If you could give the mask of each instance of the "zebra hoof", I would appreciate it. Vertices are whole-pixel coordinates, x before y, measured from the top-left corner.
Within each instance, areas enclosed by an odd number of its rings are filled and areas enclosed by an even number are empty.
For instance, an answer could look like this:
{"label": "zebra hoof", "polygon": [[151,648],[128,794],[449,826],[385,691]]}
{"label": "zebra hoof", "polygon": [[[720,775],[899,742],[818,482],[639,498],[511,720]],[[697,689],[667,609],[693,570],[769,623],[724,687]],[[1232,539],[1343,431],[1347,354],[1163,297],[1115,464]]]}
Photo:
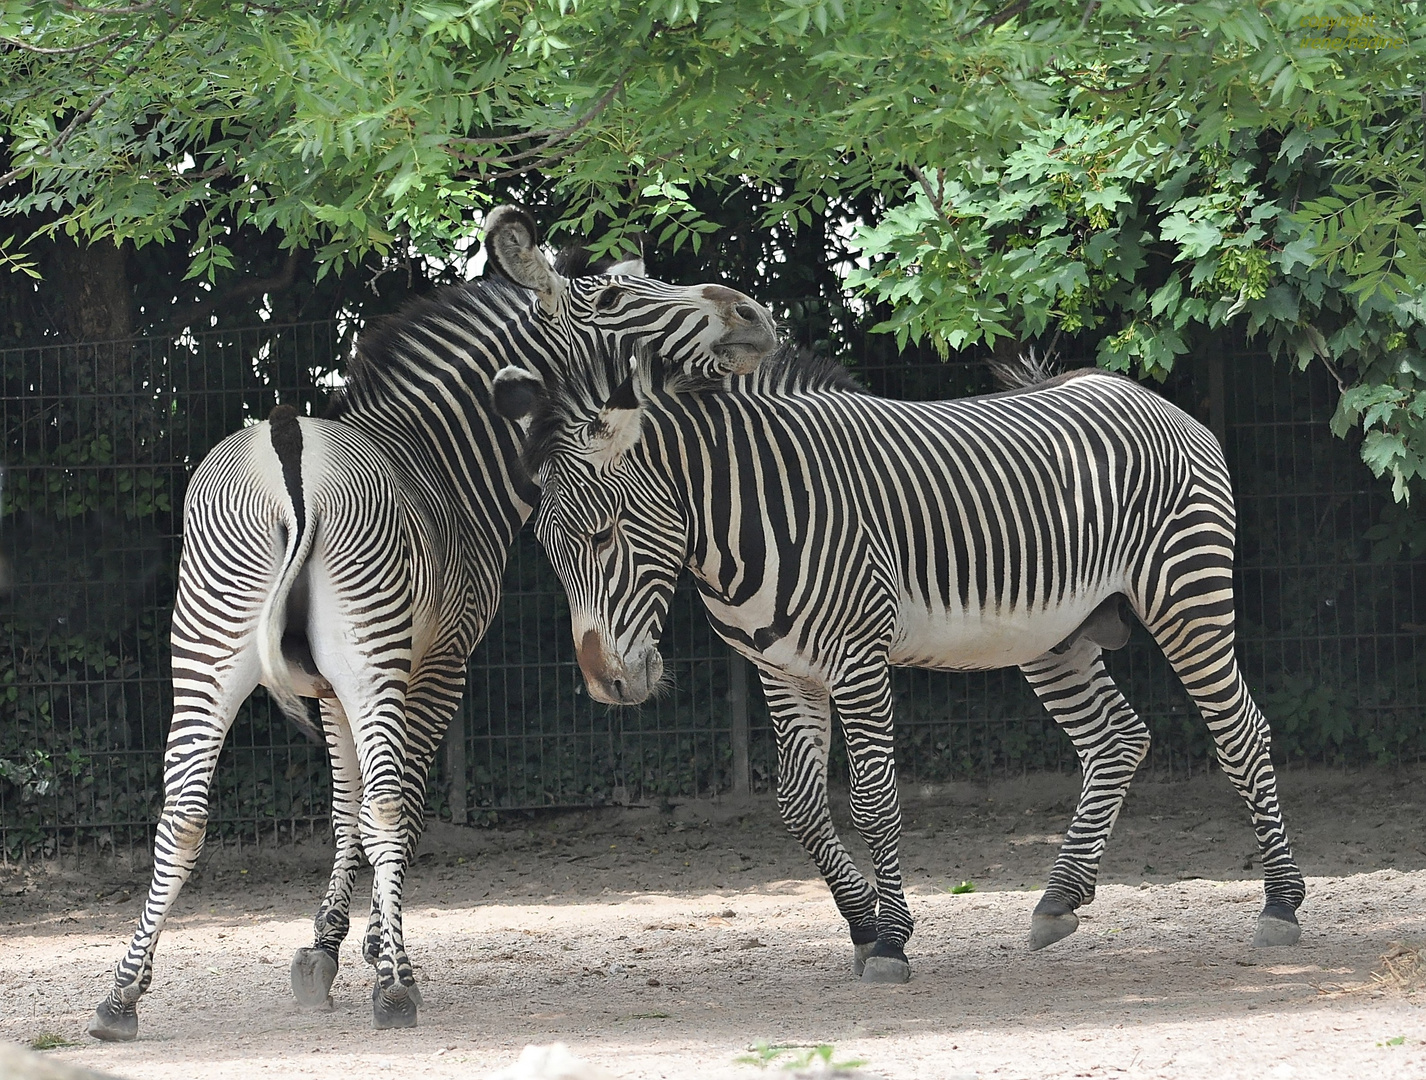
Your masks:
{"label": "zebra hoof", "polygon": [[865,958],[860,978],[863,983],[888,984],[904,984],[910,980],[910,965],[902,949],[878,941],[872,945],[869,953]]}
{"label": "zebra hoof", "polygon": [[329,953],[319,948],[300,948],[295,952],[291,965],[291,984],[294,997],[302,1007],[330,1010],[332,1006],[330,990],[338,970],[338,963]]}
{"label": "zebra hoof", "polygon": [[1074,933],[1078,928],[1079,920],[1073,909],[1061,901],[1043,897],[1037,905],[1032,915],[1029,945],[1032,951],[1046,947]]}
{"label": "zebra hoof", "polygon": [[99,1040],[109,1042],[124,1042],[133,1041],[137,1035],[137,1021],[136,1004],[132,1002],[115,1005],[111,997],[104,1000],[97,1008],[86,1029],[89,1035]]}
{"label": "zebra hoof", "polygon": [[1253,943],[1254,947],[1270,947],[1291,946],[1300,942],[1301,930],[1294,910],[1288,905],[1280,903],[1268,903],[1258,919]]}
{"label": "zebra hoof", "polygon": [[854,943],[854,955],[852,968],[854,976],[858,978],[862,977],[866,966],[866,962],[873,950],[875,942]]}
{"label": "zebra hoof", "polygon": [[389,991],[383,991],[378,981],[374,986],[372,995],[374,1026],[376,1030],[416,1028],[418,1007],[409,987],[397,984]]}

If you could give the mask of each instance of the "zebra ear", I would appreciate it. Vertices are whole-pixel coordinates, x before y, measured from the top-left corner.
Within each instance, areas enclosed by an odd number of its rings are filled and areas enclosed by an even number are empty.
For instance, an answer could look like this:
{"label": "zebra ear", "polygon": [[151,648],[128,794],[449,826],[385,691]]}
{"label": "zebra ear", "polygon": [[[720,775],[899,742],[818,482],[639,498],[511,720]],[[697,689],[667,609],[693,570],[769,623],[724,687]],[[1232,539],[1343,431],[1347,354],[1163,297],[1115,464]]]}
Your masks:
{"label": "zebra ear", "polygon": [[589,455],[599,464],[613,464],[637,443],[642,433],[643,409],[635,384],[638,372],[634,371],[613,391],[591,426],[589,441]]}
{"label": "zebra ear", "polygon": [[553,313],[566,286],[566,279],[556,272],[538,246],[538,232],[533,219],[525,210],[514,205],[494,208],[486,218],[485,242],[488,265],[500,275],[535,292],[546,312]]}
{"label": "zebra ear", "polygon": [[535,375],[519,367],[508,366],[497,372],[492,385],[492,394],[495,411],[502,417],[516,423],[523,423],[546,396],[545,384]]}
{"label": "zebra ear", "polygon": [[648,277],[643,257],[635,257],[613,264],[604,272],[611,276],[619,275],[637,277]]}

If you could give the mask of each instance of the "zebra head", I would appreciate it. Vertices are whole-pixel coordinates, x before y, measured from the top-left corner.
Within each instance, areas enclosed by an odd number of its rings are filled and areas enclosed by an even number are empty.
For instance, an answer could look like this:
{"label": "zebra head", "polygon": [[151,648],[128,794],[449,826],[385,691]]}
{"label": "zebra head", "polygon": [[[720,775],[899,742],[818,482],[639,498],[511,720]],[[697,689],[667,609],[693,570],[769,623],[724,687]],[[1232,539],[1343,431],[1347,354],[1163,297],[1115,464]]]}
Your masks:
{"label": "zebra head", "polygon": [[[603,272],[569,279],[561,275],[538,248],[538,233],[531,216],[519,207],[501,206],[487,215],[485,240],[488,262],[499,274],[532,291],[539,300],[536,313],[558,337],[573,344],[586,339],[591,329],[600,336],[602,347],[621,356],[635,343],[655,348],[670,366],[711,380],[751,372],[777,343],[774,320],[765,308],[741,292],[716,284],[675,286],[643,276],[642,259],[632,259],[606,266]],[[585,350],[572,348],[574,356]]]}
{"label": "zebra head", "polygon": [[495,378],[495,408],[510,421],[529,424],[524,465],[543,487],[534,526],[568,597],[576,655],[592,698],[610,704],[638,704],[657,690],[664,668],[657,645],[680,571],[687,557],[689,528],[672,489],[644,459],[644,374],[648,365],[640,363],[626,380],[600,398],[599,374],[591,385],[577,387],[559,380],[548,386],[520,368],[504,368]]}

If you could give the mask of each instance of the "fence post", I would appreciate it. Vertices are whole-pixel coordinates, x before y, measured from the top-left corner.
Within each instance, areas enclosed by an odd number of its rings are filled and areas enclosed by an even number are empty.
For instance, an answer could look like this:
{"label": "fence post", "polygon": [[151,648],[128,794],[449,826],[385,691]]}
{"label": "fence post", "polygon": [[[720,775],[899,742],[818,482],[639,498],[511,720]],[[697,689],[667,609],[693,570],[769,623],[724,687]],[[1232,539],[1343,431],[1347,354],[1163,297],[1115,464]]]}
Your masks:
{"label": "fence post", "polygon": [[750,796],[749,736],[747,701],[747,662],[740,656],[729,649],[728,658],[728,702],[731,725],[732,759],[732,795],[734,799],[745,800]]}
{"label": "fence post", "polygon": [[458,708],[452,717],[443,742],[452,823],[456,825],[467,824],[467,768],[464,708]]}

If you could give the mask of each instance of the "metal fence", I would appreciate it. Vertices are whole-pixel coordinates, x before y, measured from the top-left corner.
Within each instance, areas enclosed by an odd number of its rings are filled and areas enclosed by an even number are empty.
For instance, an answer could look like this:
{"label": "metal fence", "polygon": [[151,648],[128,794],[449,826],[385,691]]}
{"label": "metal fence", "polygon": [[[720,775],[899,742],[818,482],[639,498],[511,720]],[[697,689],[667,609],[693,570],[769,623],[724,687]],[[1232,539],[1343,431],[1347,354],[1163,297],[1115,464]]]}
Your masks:
{"label": "metal fence", "polygon": [[[179,508],[188,477],[205,452],[227,433],[266,415],[279,398],[320,408],[350,345],[351,326],[327,322],[139,341],[0,351],[0,415],[5,441],[4,544],[13,584],[0,622],[0,840],[6,853],[145,843],[161,802],[161,758],[170,705],[166,635],[179,547]],[[1184,367],[1163,392],[1221,430],[1239,494],[1241,651],[1249,679],[1274,724],[1276,752],[1284,761],[1395,760],[1421,756],[1421,640],[1426,627],[1423,563],[1371,556],[1390,495],[1326,428],[1336,391],[1326,373],[1289,371],[1257,355],[1236,355]],[[691,589],[680,590],[663,646],[674,689],[641,709],[608,709],[584,695],[559,585],[527,532],[512,551],[501,611],[471,662],[467,693],[431,789],[432,811],[458,823],[516,809],[632,803],[768,789],[775,780],[773,744],[755,677],[713,634]],[[1073,753],[1014,671],[963,675],[902,671],[897,676],[899,771],[911,783],[1072,767]],[[327,763],[258,692],[240,714],[218,769],[211,825],[225,836],[279,841],[325,826]],[[1140,635],[1111,659],[1112,672],[1156,734],[1150,767],[1172,775],[1204,769],[1210,753],[1200,722],[1152,643]],[[853,369],[876,392],[903,398],[949,398],[989,387],[982,366],[891,356],[884,338],[861,342]]]}

